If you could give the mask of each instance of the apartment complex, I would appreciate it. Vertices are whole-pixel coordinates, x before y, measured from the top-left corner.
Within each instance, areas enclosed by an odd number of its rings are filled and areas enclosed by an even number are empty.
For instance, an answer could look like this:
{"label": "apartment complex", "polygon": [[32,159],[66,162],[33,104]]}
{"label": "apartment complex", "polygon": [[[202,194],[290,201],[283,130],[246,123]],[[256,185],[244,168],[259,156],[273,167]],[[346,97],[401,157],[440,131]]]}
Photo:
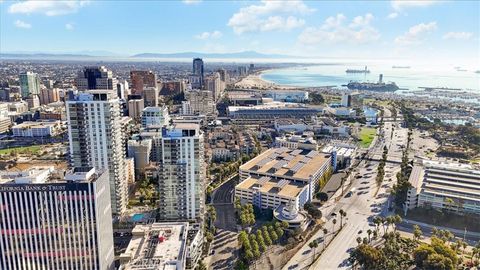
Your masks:
{"label": "apartment complex", "polygon": [[218,102],[219,100],[223,95],[223,93],[225,89],[225,82],[221,80],[221,78],[220,73],[216,72],[205,78],[205,88],[209,91],[211,91],[215,102]]}
{"label": "apartment complex", "polygon": [[120,215],[126,210],[128,199],[128,187],[125,169],[125,149],[123,145],[119,100],[116,95],[116,91],[108,90],[89,90],[76,94],[70,93],[69,99],[66,103],[68,124],[70,156],[70,163],[72,167],[94,167],[99,170],[108,170],[110,179],[110,192],[112,200],[112,213]]}
{"label": "apartment complex", "polygon": [[103,173],[90,168],[77,168],[66,174],[63,179],[57,179],[52,176],[53,167],[47,168],[36,167],[20,173],[3,173],[0,177],[0,225],[2,232],[0,239],[0,269],[46,269],[113,270],[114,253],[111,208],[109,197],[109,184],[108,173]]}
{"label": "apartment complex", "polygon": [[303,205],[314,197],[315,192],[319,189],[322,184],[322,179],[331,169],[331,155],[320,153],[314,150],[302,149],[273,148],[268,150],[241,166],[239,170],[240,178],[241,182],[235,187],[235,195],[243,203],[252,203],[262,208],[269,208],[274,209],[282,204],[293,203],[300,209]]}
{"label": "apartment complex", "polygon": [[54,102],[58,102],[60,99],[60,93],[59,89],[55,88],[42,88],[40,91],[40,97],[39,95],[40,104],[43,105],[49,104]]}
{"label": "apartment complex", "polygon": [[424,160],[421,164],[415,165],[410,176],[409,181],[412,187],[408,192],[407,198],[406,207],[410,209],[417,207],[430,207],[463,213],[471,213],[480,215],[480,170],[473,169],[471,165],[463,164]]}
{"label": "apartment complex", "polygon": [[130,71],[130,77],[132,90],[132,94],[143,95],[144,88],[146,87],[150,87],[157,88],[157,76],[154,72],[150,71],[144,71],[132,70],[134,71]]}
{"label": "apartment complex", "polygon": [[142,112],[144,108],[144,100],[142,99],[130,99],[128,102],[128,117],[129,115],[132,119],[139,120],[141,116]]}
{"label": "apartment complex", "polygon": [[186,123],[179,123],[171,126],[162,128],[162,132],[161,137],[154,138],[154,155],[158,160],[158,176],[160,200],[159,211],[160,220],[195,220],[201,217],[203,213],[204,203],[204,185],[205,177],[204,152],[204,137],[199,125]]}
{"label": "apartment complex", "polygon": [[169,125],[170,121],[170,115],[169,117],[168,107],[164,106],[160,107],[148,107],[144,108],[142,112],[141,118],[142,128],[157,127],[161,127],[167,125]]}
{"label": "apartment complex", "polygon": [[185,97],[187,101],[182,102],[182,114],[189,115],[195,114],[212,115],[216,114],[216,107],[215,102],[212,91],[202,90],[193,90],[191,91],[185,92]]}

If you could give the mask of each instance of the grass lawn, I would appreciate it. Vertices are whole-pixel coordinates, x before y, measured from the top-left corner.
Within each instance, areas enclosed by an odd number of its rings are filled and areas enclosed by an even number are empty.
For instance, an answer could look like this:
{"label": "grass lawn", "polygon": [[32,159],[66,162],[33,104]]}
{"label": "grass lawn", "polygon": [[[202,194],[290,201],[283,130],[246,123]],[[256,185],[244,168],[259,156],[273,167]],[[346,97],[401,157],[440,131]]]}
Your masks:
{"label": "grass lawn", "polygon": [[422,208],[416,208],[407,212],[406,218],[420,222],[426,223],[431,225],[451,228],[461,230],[467,229],[465,230],[469,231],[480,232],[480,218],[475,216],[469,215],[460,215],[452,213],[445,213],[437,210]]}
{"label": "grass lawn", "polygon": [[41,150],[41,146],[35,145],[33,146],[23,147],[19,147],[4,149],[0,150],[0,155],[4,155],[5,154],[9,155],[12,151],[16,151],[19,154],[29,153],[33,154],[37,154]]}
{"label": "grass lawn", "polygon": [[373,140],[375,136],[376,132],[376,129],[374,128],[369,128],[366,127],[362,128],[359,134],[360,143],[361,147],[368,148]]}

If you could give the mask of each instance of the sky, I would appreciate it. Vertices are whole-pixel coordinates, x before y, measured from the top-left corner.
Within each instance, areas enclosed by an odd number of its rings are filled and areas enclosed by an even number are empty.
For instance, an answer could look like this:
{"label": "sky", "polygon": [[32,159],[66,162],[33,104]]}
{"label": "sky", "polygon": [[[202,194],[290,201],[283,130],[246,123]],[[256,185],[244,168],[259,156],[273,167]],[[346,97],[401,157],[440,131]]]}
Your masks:
{"label": "sky", "polygon": [[64,53],[94,51],[106,51],[121,55],[130,55],[147,52],[158,53],[169,53],[190,51],[219,53],[252,50],[263,53],[274,53],[301,56],[369,58],[400,58],[404,57],[425,59],[448,58],[466,59],[478,64],[480,60],[480,1],[398,1],[202,1],[35,1],[14,1],[0,0],[0,52],[37,52]]}

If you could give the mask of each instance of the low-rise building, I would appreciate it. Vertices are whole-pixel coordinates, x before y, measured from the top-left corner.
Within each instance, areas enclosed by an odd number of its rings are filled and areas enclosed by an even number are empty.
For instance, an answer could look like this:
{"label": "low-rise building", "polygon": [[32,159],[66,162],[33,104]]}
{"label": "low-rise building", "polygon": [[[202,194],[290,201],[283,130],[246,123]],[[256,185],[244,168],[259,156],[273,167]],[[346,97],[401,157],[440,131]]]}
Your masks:
{"label": "low-rise building", "polygon": [[294,118],[308,120],[320,113],[324,110],[319,107],[309,107],[302,104],[278,102],[276,101],[270,101],[260,105],[252,106],[229,106],[227,109],[228,116],[235,122],[247,124],[264,123],[272,122],[276,119],[281,118]]}
{"label": "low-rise building", "polygon": [[290,149],[299,149],[318,150],[318,145],[316,141],[313,137],[313,132],[304,132],[303,134],[299,135],[297,135],[287,134],[281,137],[276,137],[275,140],[275,146],[278,147],[286,147]]}
{"label": "low-rise building", "polygon": [[62,128],[62,121],[49,121],[47,122],[24,122],[20,124],[13,126],[12,129],[13,136],[18,137],[52,137],[57,135],[61,133],[63,129]]}
{"label": "low-rise building", "polygon": [[431,207],[439,209],[462,213],[468,213],[480,215],[480,170],[473,169],[472,165],[437,161],[425,160],[420,164],[415,165],[410,176],[409,181],[412,186],[409,190],[407,196],[407,201],[405,207],[411,209],[417,207]]}
{"label": "low-rise building", "polygon": [[234,106],[241,106],[258,105],[262,103],[262,95],[256,92],[235,91],[229,91],[228,94],[228,98]]}
{"label": "low-rise building", "polygon": [[288,102],[298,102],[302,103],[307,101],[309,99],[309,95],[308,91],[296,90],[279,90],[275,89],[277,90],[271,90],[266,92],[266,96],[271,98],[275,101]]}
{"label": "low-rise building", "polygon": [[363,113],[366,119],[366,122],[373,125],[376,125],[378,122],[379,111],[377,109],[364,106],[363,109]]}
{"label": "low-rise building", "polygon": [[349,167],[354,156],[355,155],[356,147],[355,145],[351,145],[342,143],[331,143],[324,147],[321,152],[331,154],[332,156],[332,163],[335,171],[336,170],[338,166],[339,169]]}

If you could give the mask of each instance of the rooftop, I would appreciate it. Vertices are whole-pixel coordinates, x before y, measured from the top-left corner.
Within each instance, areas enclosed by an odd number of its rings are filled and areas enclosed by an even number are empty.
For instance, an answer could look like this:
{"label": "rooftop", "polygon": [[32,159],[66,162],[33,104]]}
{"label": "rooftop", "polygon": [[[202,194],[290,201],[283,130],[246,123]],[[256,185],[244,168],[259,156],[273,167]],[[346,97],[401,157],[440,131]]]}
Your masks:
{"label": "rooftop", "polygon": [[14,126],[11,128],[22,128],[26,129],[31,128],[36,128],[51,127],[55,127],[53,126],[58,125],[62,122],[58,121],[40,122],[32,122],[28,121]]}
{"label": "rooftop", "polygon": [[236,188],[245,190],[249,190],[253,191],[254,189],[259,191],[262,193],[274,193],[282,197],[286,198],[295,199],[302,191],[306,186],[306,182],[305,184],[299,183],[295,183],[288,180],[276,180],[269,177],[265,177],[257,178],[249,177],[243,181],[236,186]]}
{"label": "rooftop", "polygon": [[145,225],[137,225],[132,232],[132,238],[125,252],[119,256],[122,265],[119,269],[128,270],[157,270],[176,269],[180,270],[185,268],[186,252],[186,247],[188,226],[188,222],[173,222],[169,223],[156,223]]}
{"label": "rooftop", "polygon": [[69,171],[64,176],[63,171],[56,171],[53,166],[34,166],[22,171],[0,171],[0,184],[30,184],[63,183],[71,181],[80,182],[86,182],[95,181],[102,173],[97,171],[93,168],[89,167],[75,168]]}
{"label": "rooftop", "polygon": [[309,181],[312,176],[321,169],[324,164],[330,162],[329,155],[321,153],[315,150],[297,149],[294,150],[283,147],[281,148],[273,148],[268,150],[241,166],[239,170],[245,170],[254,172],[261,174],[273,175],[279,177],[293,178],[305,181]]}

